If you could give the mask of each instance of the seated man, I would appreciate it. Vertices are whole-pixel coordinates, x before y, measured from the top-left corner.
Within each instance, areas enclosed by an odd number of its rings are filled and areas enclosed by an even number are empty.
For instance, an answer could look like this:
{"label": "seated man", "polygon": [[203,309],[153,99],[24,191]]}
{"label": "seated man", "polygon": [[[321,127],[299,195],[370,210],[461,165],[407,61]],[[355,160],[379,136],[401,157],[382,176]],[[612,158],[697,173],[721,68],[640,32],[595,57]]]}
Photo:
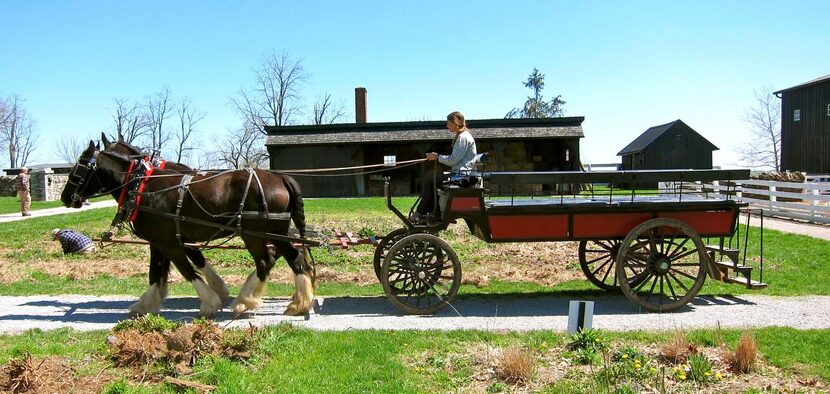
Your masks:
{"label": "seated man", "polygon": [[82,234],[72,230],[66,229],[54,229],[52,232],[53,238],[60,241],[62,248],[64,254],[70,254],[74,253],[85,254],[90,254],[96,252],[97,249],[92,240]]}

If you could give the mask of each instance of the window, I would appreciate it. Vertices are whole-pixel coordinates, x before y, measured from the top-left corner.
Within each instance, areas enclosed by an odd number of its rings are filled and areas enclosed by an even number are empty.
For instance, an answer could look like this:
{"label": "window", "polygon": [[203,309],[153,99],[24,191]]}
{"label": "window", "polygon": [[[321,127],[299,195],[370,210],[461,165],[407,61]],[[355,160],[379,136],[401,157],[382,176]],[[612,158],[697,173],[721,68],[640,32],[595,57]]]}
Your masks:
{"label": "window", "polygon": [[800,121],[800,109],[795,109],[793,113],[793,121]]}
{"label": "window", "polygon": [[395,166],[396,162],[396,156],[394,155],[385,155],[384,158],[384,165],[387,166]]}

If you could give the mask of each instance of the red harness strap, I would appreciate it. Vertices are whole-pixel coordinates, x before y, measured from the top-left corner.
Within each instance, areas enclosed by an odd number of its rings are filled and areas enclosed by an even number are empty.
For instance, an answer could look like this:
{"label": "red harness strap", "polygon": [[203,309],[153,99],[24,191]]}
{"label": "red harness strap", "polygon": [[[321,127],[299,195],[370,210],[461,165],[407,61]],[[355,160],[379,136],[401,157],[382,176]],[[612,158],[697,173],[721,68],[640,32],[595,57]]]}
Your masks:
{"label": "red harness strap", "polygon": [[143,160],[131,162],[125,178],[125,187],[123,187],[118,200],[119,211],[124,204],[128,194],[130,178],[137,163],[140,165],[147,165],[147,169],[143,175],[140,185],[138,187],[133,208],[128,220],[132,222],[136,219],[138,212],[137,208],[140,204],[141,196],[147,182],[155,169],[162,169],[166,166],[166,161],[160,162],[158,166],[154,168],[150,162],[145,157]]}
{"label": "red harness strap", "polygon": [[127,173],[125,177],[124,184],[125,186],[123,187],[118,200],[118,205],[119,211],[122,206],[127,195],[128,189],[129,189],[128,184],[130,176],[134,168],[136,161],[132,161],[128,169]]}
{"label": "red harness strap", "polygon": [[151,167],[145,172],[144,177],[138,189],[135,202],[135,206],[129,218],[129,221],[132,222],[134,221],[138,213],[137,207],[139,206],[141,198],[141,193],[142,193],[149,178],[152,174],[155,168]]}

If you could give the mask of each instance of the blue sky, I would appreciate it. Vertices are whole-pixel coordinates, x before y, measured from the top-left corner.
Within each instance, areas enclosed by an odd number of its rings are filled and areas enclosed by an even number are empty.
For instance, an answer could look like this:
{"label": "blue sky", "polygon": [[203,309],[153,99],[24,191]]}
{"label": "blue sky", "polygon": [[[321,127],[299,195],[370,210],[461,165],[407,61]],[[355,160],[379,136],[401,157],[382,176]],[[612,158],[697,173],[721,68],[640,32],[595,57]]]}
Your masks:
{"label": "blue sky", "polygon": [[584,116],[583,163],[619,162],[616,153],[649,127],[681,119],[722,149],[715,153],[715,164],[736,164],[732,149],[750,136],[743,115],[754,103],[754,91],[767,86],[777,91],[830,73],[827,20],[830,12],[829,1],[474,1],[325,1],[303,2],[273,1],[11,1],[3,2],[3,31],[0,38],[0,95],[19,94],[39,127],[40,145],[29,163],[50,162],[55,141],[62,133],[93,136],[112,128],[110,114],[115,97],[138,101],[167,85],[175,98],[190,97],[197,108],[208,113],[199,128],[206,149],[228,129],[242,124],[228,101],[242,87],[249,86],[265,52],[276,51],[301,59],[311,78],[303,91],[308,109],[317,95],[327,92],[343,101],[352,122],[354,87],[363,85],[368,91],[369,122],[438,119],[457,109],[472,119],[501,118],[508,110],[523,103],[530,91],[521,84],[534,67],[546,75],[545,97],[560,93],[566,101],[566,116]]}

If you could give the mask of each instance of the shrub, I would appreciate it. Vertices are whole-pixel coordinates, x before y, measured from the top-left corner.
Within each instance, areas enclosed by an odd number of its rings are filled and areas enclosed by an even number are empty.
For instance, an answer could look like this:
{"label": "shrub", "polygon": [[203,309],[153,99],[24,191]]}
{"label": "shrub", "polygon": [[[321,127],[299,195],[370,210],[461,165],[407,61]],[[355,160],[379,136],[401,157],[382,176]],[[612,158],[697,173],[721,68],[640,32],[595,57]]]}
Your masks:
{"label": "shrub", "polygon": [[602,350],[606,349],[606,345],[599,330],[586,329],[588,330],[582,330],[570,335],[571,341],[567,344],[567,348],[571,350],[576,350],[590,348],[598,350]]}
{"label": "shrub", "polygon": [[689,366],[690,378],[698,382],[708,382],[713,380],[714,378],[712,371],[712,363],[708,360],[706,356],[700,353],[696,353],[688,356]]}

